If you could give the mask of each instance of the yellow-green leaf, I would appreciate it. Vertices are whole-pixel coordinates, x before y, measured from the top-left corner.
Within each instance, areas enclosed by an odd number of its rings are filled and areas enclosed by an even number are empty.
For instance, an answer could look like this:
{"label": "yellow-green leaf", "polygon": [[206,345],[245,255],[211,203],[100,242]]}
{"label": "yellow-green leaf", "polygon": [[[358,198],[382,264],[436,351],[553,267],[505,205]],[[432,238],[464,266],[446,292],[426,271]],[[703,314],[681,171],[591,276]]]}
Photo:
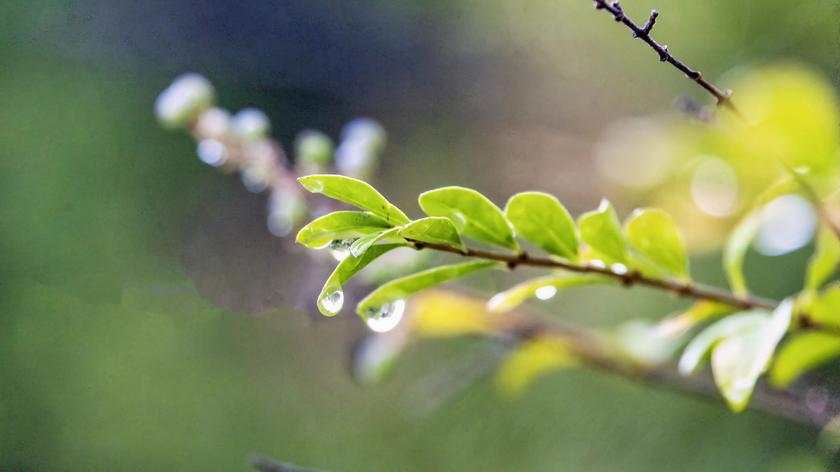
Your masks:
{"label": "yellow-green leaf", "polygon": [[385,253],[400,246],[401,245],[379,245],[367,251],[359,257],[354,256],[351,254],[341,261],[325,283],[317,299],[317,305],[320,312],[326,316],[334,316],[338,314],[342,308],[344,303],[344,294],[342,286],[371,262]]}
{"label": "yellow-green leaf", "polygon": [[822,228],[819,233],[816,242],[816,249],[809,261],[807,270],[805,288],[812,290],[816,290],[837,271],[838,264],[840,264],[840,241],[837,236],[830,229]]}
{"label": "yellow-green leaf", "polygon": [[402,225],[409,222],[408,217],[398,208],[392,204],[370,185],[360,180],[340,175],[315,174],[302,177],[297,180],[311,193],[319,193],[369,212],[384,219],[393,226]]}
{"label": "yellow-green leaf", "polygon": [[549,337],[543,337],[524,342],[517,347],[502,363],[497,372],[495,380],[501,394],[507,397],[513,397],[521,395],[529,385],[539,377],[552,371],[577,365],[577,359],[561,339]]}
{"label": "yellow-green leaf", "polygon": [[366,235],[383,231],[391,226],[388,222],[370,213],[354,211],[337,211],[318,218],[306,225],[298,232],[296,242],[310,248],[322,248],[334,240],[356,239]]}
{"label": "yellow-green leaf", "polygon": [[465,247],[458,232],[452,223],[448,218],[440,217],[428,217],[413,221],[400,229],[400,235],[408,239],[425,243],[440,244],[464,250]]}
{"label": "yellow-green leaf", "polygon": [[524,192],[514,195],[509,199],[505,208],[505,215],[512,224],[517,234],[542,249],[551,254],[571,260],[576,260],[578,252],[578,236],[574,221],[564,206],[553,196],[545,193],[537,192]]}
{"label": "yellow-green leaf", "polygon": [[578,222],[581,239],[594,251],[600,256],[604,258],[606,263],[627,263],[627,245],[622,231],[620,222],[614,209],[608,200],[604,199],[596,210],[585,213],[579,217]]}
{"label": "yellow-green leaf", "polygon": [[430,287],[441,284],[456,278],[462,277],[477,271],[494,267],[501,266],[499,262],[489,261],[473,261],[464,263],[440,266],[390,281],[376,289],[359,302],[356,312],[366,320],[372,313],[376,313],[384,306],[404,299],[413,294]]}
{"label": "yellow-green leaf", "polygon": [[629,218],[625,226],[625,231],[627,239],[635,250],[648,261],[667,273],[682,278],[688,278],[688,260],[684,240],[671,216],[662,210],[654,209],[637,209]]}
{"label": "yellow-green leaf", "polygon": [[557,290],[575,286],[603,283],[613,283],[614,280],[604,276],[589,274],[566,274],[562,275],[550,275],[528,280],[494,296],[487,303],[488,310],[492,312],[506,312],[512,310],[531,297],[539,295],[542,289],[550,299]]}
{"label": "yellow-green leaf", "polygon": [[797,335],[781,347],[769,375],[771,383],[778,387],[786,387],[802,374],[840,355],[840,337],[830,334],[814,332]]}
{"label": "yellow-green leaf", "polygon": [[461,234],[481,242],[501,246],[515,251],[519,251],[519,246],[515,239],[511,226],[500,209],[484,196],[474,190],[461,187],[447,187],[428,191],[419,196],[419,205],[428,216],[447,217]]}
{"label": "yellow-green leaf", "polygon": [[725,246],[723,254],[723,266],[733,292],[738,295],[744,295],[748,294],[748,289],[743,272],[743,265],[745,256],[754,238],[760,227],[760,211],[752,211],[743,217],[734,229],[730,235]]}

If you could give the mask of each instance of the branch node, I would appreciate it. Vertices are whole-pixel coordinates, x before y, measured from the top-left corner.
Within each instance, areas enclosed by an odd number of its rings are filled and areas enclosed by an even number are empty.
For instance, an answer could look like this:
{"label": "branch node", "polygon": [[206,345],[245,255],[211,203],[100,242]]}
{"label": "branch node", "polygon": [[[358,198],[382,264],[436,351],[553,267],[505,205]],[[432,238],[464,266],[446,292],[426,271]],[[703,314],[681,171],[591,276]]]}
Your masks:
{"label": "branch node", "polygon": [[656,51],[659,53],[659,60],[662,62],[666,62],[670,56],[669,50],[667,45],[662,45],[660,49],[661,50]]}
{"label": "branch node", "polygon": [[642,33],[645,35],[648,35],[652,29],[655,23],[658,16],[659,16],[659,12],[655,9],[651,11],[649,18],[642,29]]}

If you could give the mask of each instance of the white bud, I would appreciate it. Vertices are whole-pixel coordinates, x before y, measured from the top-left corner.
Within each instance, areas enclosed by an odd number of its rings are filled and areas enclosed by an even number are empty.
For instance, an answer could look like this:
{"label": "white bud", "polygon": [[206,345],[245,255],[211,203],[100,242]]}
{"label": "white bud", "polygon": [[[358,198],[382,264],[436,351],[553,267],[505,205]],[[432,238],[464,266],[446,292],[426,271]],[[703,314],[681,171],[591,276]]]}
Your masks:
{"label": "white bud", "polygon": [[319,131],[313,130],[306,130],[299,133],[295,140],[296,160],[297,164],[307,167],[312,167],[319,168],[327,166],[332,158],[334,147],[332,140],[325,134]]}
{"label": "white bud", "polygon": [[221,138],[229,133],[231,125],[231,114],[226,110],[214,107],[206,110],[198,117],[195,128],[195,133],[201,138],[208,138],[217,139]]}
{"label": "white bud", "polygon": [[200,141],[197,147],[197,155],[202,162],[214,167],[220,167],[228,160],[229,156],[227,149],[223,143],[214,139],[205,139]]}
{"label": "white bud", "polygon": [[267,225],[270,232],[274,235],[280,237],[287,236],[297,226],[302,222],[306,215],[306,206],[305,199],[296,191],[281,188],[272,192],[269,200]]}
{"label": "white bud", "polygon": [[384,128],[378,121],[368,118],[359,118],[348,123],[342,130],[342,141],[354,141],[362,144],[368,147],[370,151],[377,154],[383,151],[386,143],[386,133]]}
{"label": "white bud", "polygon": [[267,136],[270,130],[270,123],[266,114],[259,110],[254,108],[247,108],[238,112],[233,118],[233,130],[236,135],[244,139],[251,140],[261,139]]}
{"label": "white bud", "polygon": [[170,86],[159,95],[155,103],[155,113],[163,126],[172,129],[185,126],[215,102],[215,92],[211,83],[203,76],[193,73],[189,73],[177,77]]}

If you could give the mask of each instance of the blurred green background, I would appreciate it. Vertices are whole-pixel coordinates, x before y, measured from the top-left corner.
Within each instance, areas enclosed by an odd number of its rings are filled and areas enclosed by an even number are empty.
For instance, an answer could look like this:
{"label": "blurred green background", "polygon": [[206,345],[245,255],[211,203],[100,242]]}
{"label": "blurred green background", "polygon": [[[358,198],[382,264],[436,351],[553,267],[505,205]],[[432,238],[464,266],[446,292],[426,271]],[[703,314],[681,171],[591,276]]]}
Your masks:
{"label": "blurred green background", "polygon": [[[590,157],[605,125],[622,117],[667,111],[678,94],[706,100],[686,81],[585,0],[486,1],[442,0],[423,2],[307,0],[272,2],[33,2],[6,0],[0,3],[0,409],[0,470],[248,470],[247,457],[254,450],[290,462],[336,471],[521,470],[823,470],[813,431],[756,413],[732,414],[719,402],[685,397],[586,372],[560,373],[540,381],[517,401],[501,399],[486,379],[430,411],[416,408],[416,379],[462,352],[465,342],[427,342],[410,351],[393,380],[377,388],[356,385],[347,370],[349,350],[365,330],[354,316],[317,320],[297,309],[296,283],[308,270],[297,250],[263,230],[264,197],[246,193],[237,180],[201,164],[187,135],[162,131],[151,112],[155,97],[179,72],[198,71],[216,83],[223,107],[259,106],[271,117],[276,136],[287,144],[299,129],[315,127],[336,135],[345,121],[364,114],[381,120],[390,134],[378,187],[416,215],[415,194],[432,186],[462,184],[480,188],[498,203],[517,190],[552,191],[576,213],[595,206],[602,193],[621,198],[601,183]],[[829,1],[626,1],[626,11],[642,20],[652,6],[662,11],[655,35],[708,77],[718,77],[730,68],[791,58],[823,73],[836,84],[836,5]],[[608,297],[584,290],[559,297],[548,308],[600,326],[631,318],[662,316],[675,302],[647,292]],[[798,287],[807,250],[777,259],[751,257],[749,269],[761,294],[780,297]],[[722,284],[716,254],[693,260],[697,279]]]}

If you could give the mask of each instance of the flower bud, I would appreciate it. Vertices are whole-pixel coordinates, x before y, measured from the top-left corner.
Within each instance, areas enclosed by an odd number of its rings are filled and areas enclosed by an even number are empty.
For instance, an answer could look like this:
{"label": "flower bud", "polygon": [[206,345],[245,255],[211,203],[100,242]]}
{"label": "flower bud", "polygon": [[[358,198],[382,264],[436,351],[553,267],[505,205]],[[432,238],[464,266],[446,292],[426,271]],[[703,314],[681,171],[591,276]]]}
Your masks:
{"label": "flower bud", "polygon": [[200,141],[197,147],[197,154],[200,160],[206,164],[215,167],[219,167],[225,164],[229,157],[229,154],[227,149],[223,143],[214,139],[205,139]]}
{"label": "flower bud", "polygon": [[195,134],[201,139],[218,139],[223,137],[230,132],[231,124],[231,114],[226,110],[214,107],[206,110],[199,116],[194,129]]}
{"label": "flower bud", "polygon": [[256,140],[264,138],[268,136],[270,129],[270,123],[266,114],[259,110],[254,108],[247,108],[238,112],[233,118],[232,126],[235,135],[243,139],[250,140]]}
{"label": "flower bud", "polygon": [[384,128],[378,121],[368,118],[359,118],[348,123],[342,130],[342,141],[353,141],[361,143],[368,147],[369,151],[375,154],[381,153],[384,149],[386,142],[386,133]]}
{"label": "flower bud", "polygon": [[306,202],[300,192],[281,187],[274,191],[269,198],[267,226],[270,232],[275,236],[282,237],[289,235],[294,228],[301,224],[306,216]]}
{"label": "flower bud", "polygon": [[164,127],[171,129],[187,126],[193,120],[203,111],[212,106],[215,100],[215,92],[211,83],[203,76],[193,73],[189,73],[177,77],[170,86],[159,95],[155,103],[155,112],[158,119]]}
{"label": "flower bud", "polygon": [[319,131],[311,130],[305,130],[298,134],[295,141],[296,163],[304,169],[309,169],[317,172],[317,170],[328,166],[332,158],[334,147],[332,140],[325,134]]}

